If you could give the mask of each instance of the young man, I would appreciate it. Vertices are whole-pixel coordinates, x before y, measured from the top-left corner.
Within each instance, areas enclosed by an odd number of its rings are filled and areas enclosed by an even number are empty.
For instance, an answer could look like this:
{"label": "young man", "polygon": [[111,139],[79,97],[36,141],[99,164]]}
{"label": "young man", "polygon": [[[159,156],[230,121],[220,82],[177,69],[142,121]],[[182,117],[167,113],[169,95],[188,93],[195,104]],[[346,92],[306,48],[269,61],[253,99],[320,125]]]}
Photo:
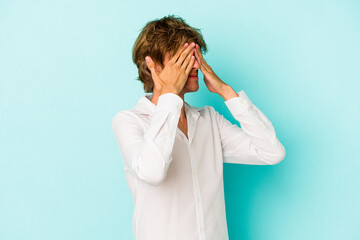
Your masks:
{"label": "young man", "polygon": [[[276,135],[272,124],[262,112],[252,103],[243,90],[237,93],[227,84],[221,80],[203,58],[201,49],[206,50],[206,45],[199,31],[191,27],[180,18],[170,16],[147,23],[136,40],[133,50],[133,59],[139,70],[139,80],[143,82],[145,92],[152,92],[141,97],[135,107],[129,110],[120,111],[113,119],[112,126],[124,163],[127,182],[133,197],[135,208],[133,218],[133,232],[136,240],[228,240],[226,219],[223,183],[223,163],[231,163],[261,165],[277,164],[285,158],[285,150]],[[209,91],[219,94],[233,116],[240,123],[241,128],[226,119],[211,106],[195,107],[188,104],[184,99],[185,93],[198,91],[198,71],[199,67],[204,75],[204,80]]]}

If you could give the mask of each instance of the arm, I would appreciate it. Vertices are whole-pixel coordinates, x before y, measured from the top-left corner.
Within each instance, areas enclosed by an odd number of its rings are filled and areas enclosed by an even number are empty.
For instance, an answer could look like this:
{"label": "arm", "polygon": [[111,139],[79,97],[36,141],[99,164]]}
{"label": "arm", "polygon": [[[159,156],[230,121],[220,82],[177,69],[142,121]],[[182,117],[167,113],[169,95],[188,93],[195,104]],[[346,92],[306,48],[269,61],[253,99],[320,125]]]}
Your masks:
{"label": "arm", "polygon": [[283,146],[277,138],[273,127],[271,123],[261,111],[254,105],[251,102],[244,91],[240,91],[239,95],[227,84],[221,80],[207,63],[203,57],[199,47],[197,44],[195,54],[201,70],[204,75],[204,81],[210,92],[216,93],[223,97],[227,106],[236,120],[240,122],[242,128],[232,124],[212,108],[215,113],[221,139],[224,161],[228,163],[251,164],[255,165],[276,164],[283,160],[285,156],[285,150]]}
{"label": "arm", "polygon": [[215,111],[218,126],[221,139],[224,161],[226,163],[248,164],[255,165],[270,165],[277,164],[285,158],[286,153],[284,148],[277,137],[273,125],[269,120],[250,100],[243,90],[235,97],[228,98],[223,96],[225,100],[225,103],[235,119],[239,122],[242,128],[241,128],[225,119],[222,115]]}
{"label": "arm", "polygon": [[178,95],[171,93],[167,93],[159,96],[155,111],[152,117],[150,127],[144,131],[141,125],[129,114],[122,112],[115,116],[112,121],[112,126],[125,166],[125,170],[140,179],[152,185],[158,185],[163,181],[166,176],[168,168],[172,160],[171,155],[175,139],[177,127],[183,103],[183,101]]}

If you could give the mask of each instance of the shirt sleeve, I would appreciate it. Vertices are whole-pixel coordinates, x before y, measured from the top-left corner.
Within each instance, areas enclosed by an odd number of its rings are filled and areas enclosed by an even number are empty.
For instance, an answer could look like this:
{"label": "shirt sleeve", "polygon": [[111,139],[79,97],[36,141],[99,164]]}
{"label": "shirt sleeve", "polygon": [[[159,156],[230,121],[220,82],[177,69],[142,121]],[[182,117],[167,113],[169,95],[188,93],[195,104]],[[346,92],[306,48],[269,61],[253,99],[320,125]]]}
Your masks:
{"label": "shirt sleeve", "polygon": [[172,151],[175,139],[177,127],[183,104],[183,100],[177,95],[173,93],[165,93],[160,95],[154,112],[151,121],[150,125],[145,131],[141,123],[131,113],[124,111],[119,113],[112,119],[112,128],[125,165],[125,171],[129,171],[133,175],[143,181],[153,185],[158,185],[163,181],[166,176],[169,165],[172,160]]}
{"label": "shirt sleeve", "polygon": [[225,101],[226,105],[235,119],[240,123],[241,127],[231,123],[220,114],[214,110],[216,114],[216,118],[219,129],[223,154],[223,162],[230,163],[257,165],[270,165],[277,164],[285,158],[286,153],[283,146],[277,137],[273,125],[269,120],[250,100],[243,90],[238,93],[239,97],[234,97]]}

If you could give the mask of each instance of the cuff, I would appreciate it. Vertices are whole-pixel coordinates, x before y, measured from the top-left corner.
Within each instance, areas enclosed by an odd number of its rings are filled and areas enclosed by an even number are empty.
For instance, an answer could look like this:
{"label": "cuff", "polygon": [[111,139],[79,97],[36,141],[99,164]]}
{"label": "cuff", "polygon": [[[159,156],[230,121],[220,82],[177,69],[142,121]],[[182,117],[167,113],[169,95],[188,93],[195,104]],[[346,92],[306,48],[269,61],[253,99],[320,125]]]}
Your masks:
{"label": "cuff", "polygon": [[240,90],[242,91],[238,92],[239,97],[234,97],[227,100],[225,102],[226,105],[232,114],[232,115],[236,116],[235,115],[247,113],[250,107],[251,108],[252,107],[252,103],[251,101],[244,91],[245,90]]}
{"label": "cuff", "polygon": [[182,107],[184,103],[181,97],[173,93],[166,93],[159,96],[158,101],[156,107],[157,110],[161,110],[174,111],[180,112]]}

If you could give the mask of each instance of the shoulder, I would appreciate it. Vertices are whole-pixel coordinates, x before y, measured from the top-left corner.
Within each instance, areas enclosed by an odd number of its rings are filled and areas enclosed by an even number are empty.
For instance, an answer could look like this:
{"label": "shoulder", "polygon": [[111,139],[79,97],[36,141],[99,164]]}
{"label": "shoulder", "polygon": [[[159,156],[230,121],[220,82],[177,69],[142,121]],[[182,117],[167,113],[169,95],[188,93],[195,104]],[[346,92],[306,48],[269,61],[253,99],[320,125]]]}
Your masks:
{"label": "shoulder", "polygon": [[214,110],[212,106],[206,105],[200,107],[189,105],[187,102],[186,104],[191,111],[197,113],[197,112],[202,116],[211,115]]}
{"label": "shoulder", "polygon": [[200,107],[192,106],[191,107],[192,109],[204,114],[214,114],[216,111],[214,107],[210,105],[205,105]]}
{"label": "shoulder", "polygon": [[213,106],[210,105],[206,105],[202,107],[201,106],[200,111],[204,112],[204,113],[212,116],[216,115],[217,112]]}
{"label": "shoulder", "polygon": [[210,121],[212,121],[217,118],[218,113],[213,106],[207,105],[203,105],[205,106],[197,107],[192,107],[192,109],[194,112],[198,112],[201,117]]}

